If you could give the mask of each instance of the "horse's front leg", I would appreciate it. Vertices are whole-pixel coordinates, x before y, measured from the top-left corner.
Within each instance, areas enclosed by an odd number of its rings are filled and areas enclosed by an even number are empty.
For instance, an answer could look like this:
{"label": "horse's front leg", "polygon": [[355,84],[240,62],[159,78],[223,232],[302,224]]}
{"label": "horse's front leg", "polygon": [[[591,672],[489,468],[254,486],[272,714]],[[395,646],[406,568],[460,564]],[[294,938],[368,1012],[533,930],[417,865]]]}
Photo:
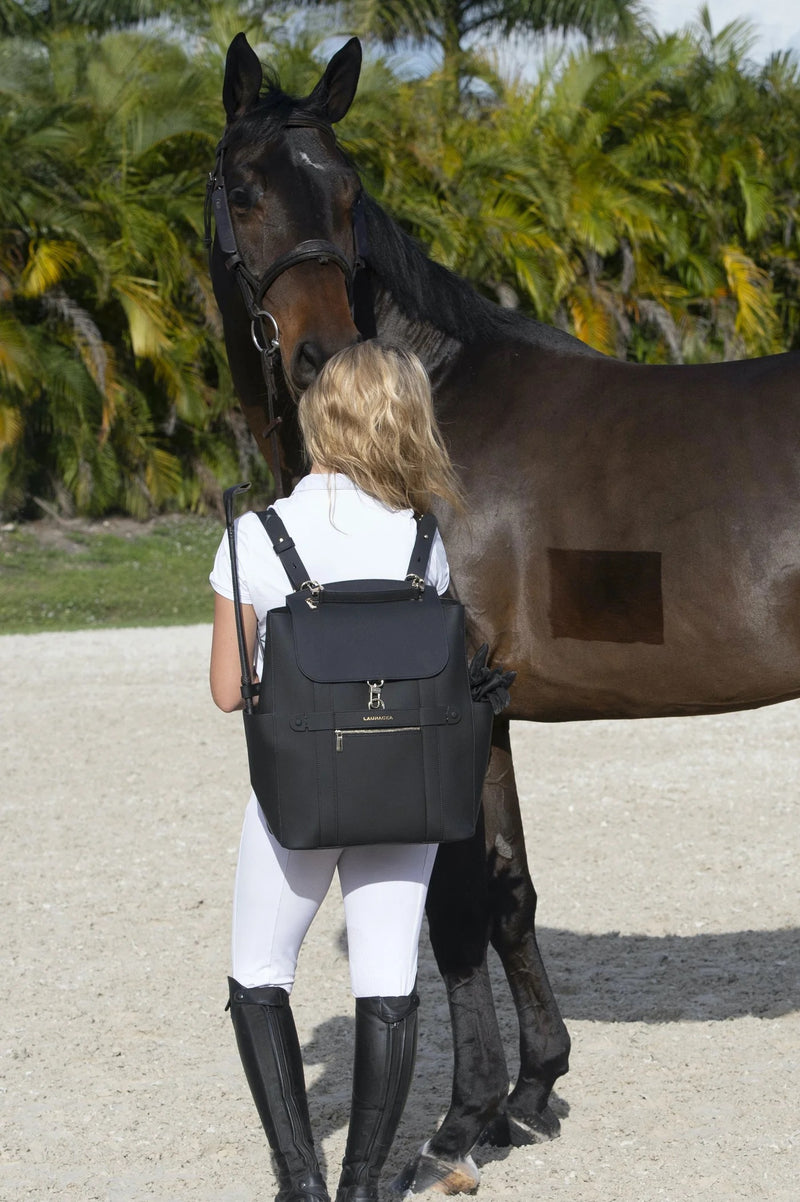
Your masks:
{"label": "horse's front leg", "polygon": [[393,1182],[393,1189],[408,1197],[430,1191],[448,1194],[474,1190],[480,1178],[470,1153],[485,1128],[504,1112],[509,1080],[486,961],[491,916],[484,831],[482,819],[472,840],[440,847],[431,881],[426,907],[432,948],[447,989],[454,1047],[454,1074],[450,1107],[440,1128]]}
{"label": "horse's front leg", "polygon": [[[558,1136],[560,1125],[548,1102],[555,1079],[568,1071],[570,1041],[540,954],[535,932],[536,895],[527,864],[523,831],[511,753],[509,722],[496,719],[490,767],[483,795],[487,847],[490,859],[489,893],[491,918],[490,941],[500,956],[516,1007],[520,1032],[520,1069],[517,1082],[508,1100],[508,1114],[523,1131],[516,1130],[523,1138],[546,1139]],[[508,1143],[508,1133],[501,1117],[486,1136],[493,1142]]]}

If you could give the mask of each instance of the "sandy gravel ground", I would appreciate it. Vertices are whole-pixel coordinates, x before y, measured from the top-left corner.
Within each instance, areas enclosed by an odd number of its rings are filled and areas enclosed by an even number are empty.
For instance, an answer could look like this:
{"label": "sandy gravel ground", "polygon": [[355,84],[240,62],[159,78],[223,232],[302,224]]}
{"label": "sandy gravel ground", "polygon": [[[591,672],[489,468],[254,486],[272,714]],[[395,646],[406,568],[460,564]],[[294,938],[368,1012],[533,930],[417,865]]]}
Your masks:
{"label": "sandy gravel ground", "polygon": [[[230,893],[246,787],[240,719],[215,712],[206,690],[208,627],[3,637],[0,641],[3,1004],[0,1078],[4,1108],[0,1195],[5,1200],[247,1202],[272,1198],[267,1158],[224,1012]],[[679,720],[515,727],[514,736],[530,858],[540,894],[541,943],[574,1041],[573,1070],[559,1085],[564,1133],[559,1141],[482,1158],[481,1198],[629,1202],[800,1198],[800,900],[798,896],[800,703],[745,714]],[[311,1107],[323,1155],[332,1178],[344,1146],[352,1024],[339,898],[335,890],[313,927],[301,961],[295,1007],[308,1065]],[[449,1098],[450,1053],[443,991],[423,942],[421,1046],[415,1087],[389,1167],[395,1171],[434,1127]],[[499,971],[495,992],[514,1073],[514,1015]]]}

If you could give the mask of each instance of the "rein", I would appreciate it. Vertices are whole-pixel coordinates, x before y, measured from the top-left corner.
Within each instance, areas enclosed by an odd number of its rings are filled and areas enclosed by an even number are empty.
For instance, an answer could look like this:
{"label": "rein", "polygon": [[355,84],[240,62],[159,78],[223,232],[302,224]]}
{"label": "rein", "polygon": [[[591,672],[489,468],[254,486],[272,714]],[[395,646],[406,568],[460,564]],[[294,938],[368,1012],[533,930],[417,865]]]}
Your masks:
{"label": "rein", "polygon": [[[367,238],[362,192],[356,199],[352,213],[354,260],[352,265],[332,242],[322,239],[303,240],[287,253],[276,258],[258,278],[246,266],[239,252],[228,203],[224,174],[224,157],[227,140],[227,131],[217,146],[214,169],[208,176],[204,209],[204,240],[211,264],[212,244],[212,217],[215,224],[217,245],[225,258],[226,269],[234,273],[251,320],[251,340],[259,353],[267,397],[268,423],[262,436],[270,440],[274,483],[277,497],[284,496],[280,449],[279,428],[283,419],[274,413],[277,396],[276,372],[281,361],[279,328],[276,319],[264,305],[264,297],[276,279],[289,269],[304,262],[334,263],[343,273],[351,310],[355,323],[362,334],[369,337],[375,334],[375,320],[363,270],[366,266]],[[309,115],[289,117],[283,128],[318,128],[332,134],[330,125]],[[291,385],[284,366],[284,378],[291,389]]]}

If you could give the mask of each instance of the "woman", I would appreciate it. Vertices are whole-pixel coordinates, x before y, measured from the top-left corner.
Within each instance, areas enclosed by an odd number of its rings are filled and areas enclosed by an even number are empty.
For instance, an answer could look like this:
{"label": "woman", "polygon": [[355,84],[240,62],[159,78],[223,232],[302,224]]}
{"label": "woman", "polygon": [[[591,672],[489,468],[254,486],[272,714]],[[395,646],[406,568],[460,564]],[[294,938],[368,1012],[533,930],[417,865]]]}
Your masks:
{"label": "woman", "polygon": [[[436,845],[391,845],[288,852],[273,839],[253,793],[246,810],[235,885],[230,1009],[244,1069],[272,1150],[279,1191],[275,1202],[329,1202],[310,1130],[300,1049],[289,1003],[299,949],[337,870],[343,895],[356,1023],[352,1105],[346,1150],[335,1202],[378,1202],[378,1180],[405,1105],[415,1059],[418,999],[415,992],[419,933]],[[349,347],[330,360],[299,402],[299,423],[311,471],[276,508],[312,577],[323,584],[335,580],[404,577],[416,536],[415,511],[425,513],[435,495],[460,508],[459,486],[435,422],[428,378],[417,356],[374,340]],[[261,522],[253,513],[237,521],[237,550],[245,632],[256,673],[260,671],[267,610],[284,605],[290,586]],[[210,579],[216,593],[210,679],[213,699],[225,712],[242,708],[229,548],[223,538]],[[445,550],[437,533],[425,580],[442,594],[450,582]]]}

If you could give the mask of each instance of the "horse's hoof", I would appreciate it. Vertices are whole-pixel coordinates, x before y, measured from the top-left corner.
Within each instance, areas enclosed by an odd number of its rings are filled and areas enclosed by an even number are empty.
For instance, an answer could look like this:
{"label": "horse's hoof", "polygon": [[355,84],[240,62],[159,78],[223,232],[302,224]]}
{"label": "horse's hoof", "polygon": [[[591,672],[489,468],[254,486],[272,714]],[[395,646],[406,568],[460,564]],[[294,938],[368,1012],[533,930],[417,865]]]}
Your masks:
{"label": "horse's hoof", "polygon": [[428,1153],[429,1140],[390,1184],[390,1190],[401,1195],[402,1199],[410,1199],[427,1192],[448,1195],[463,1193],[472,1194],[477,1190],[480,1178],[478,1169],[470,1155],[456,1161],[445,1160]]}
{"label": "horse's hoof", "polygon": [[560,1120],[548,1104],[542,1111],[529,1114],[509,1114],[508,1123],[511,1145],[518,1146],[534,1143],[548,1142],[559,1137],[561,1132]]}

